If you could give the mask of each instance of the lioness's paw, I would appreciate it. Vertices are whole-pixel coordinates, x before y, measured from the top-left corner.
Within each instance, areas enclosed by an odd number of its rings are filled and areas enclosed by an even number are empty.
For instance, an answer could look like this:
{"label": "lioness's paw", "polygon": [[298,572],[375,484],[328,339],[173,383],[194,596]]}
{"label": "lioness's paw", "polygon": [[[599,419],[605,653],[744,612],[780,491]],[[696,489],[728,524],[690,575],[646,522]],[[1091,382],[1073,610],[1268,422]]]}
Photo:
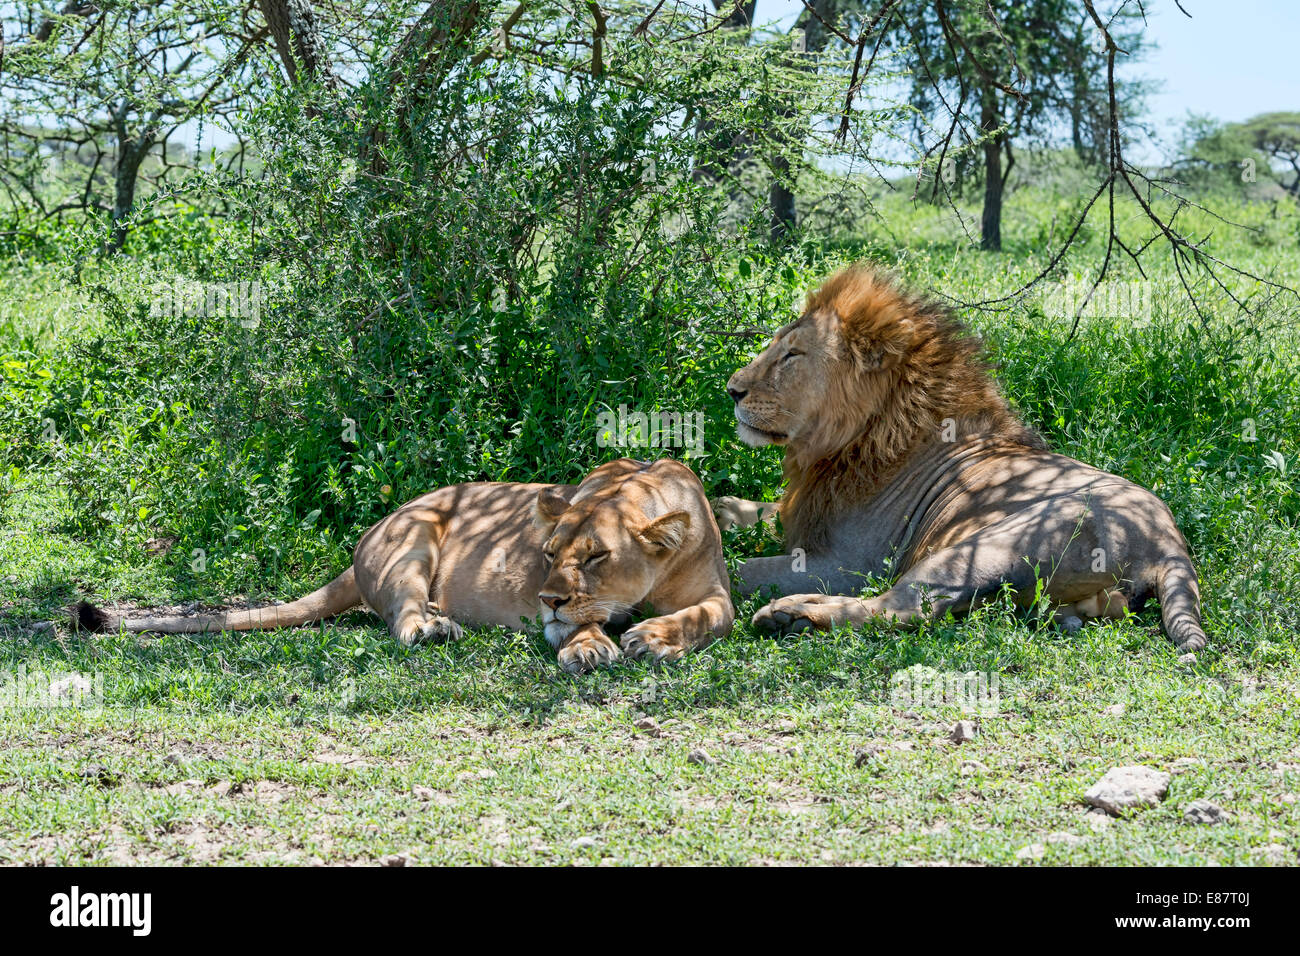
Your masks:
{"label": "lioness's paw", "polygon": [[421,629],[424,640],[439,643],[449,641],[459,641],[463,636],[464,632],[462,627],[451,619],[442,615],[429,618]]}
{"label": "lioness's paw", "polygon": [[427,642],[439,643],[461,639],[464,633],[462,627],[450,618],[440,614],[434,614],[421,621],[415,621],[409,624],[397,635],[400,642],[408,647]]}
{"label": "lioness's paw", "polygon": [[623,634],[620,639],[622,650],[628,657],[635,658],[649,657],[656,663],[664,661],[675,661],[683,655],[686,650],[679,625],[664,618],[652,618],[635,625]]}
{"label": "lioness's paw", "polygon": [[574,632],[558,652],[557,659],[562,669],[570,674],[580,674],[596,668],[613,664],[620,656],[619,649],[598,625],[587,625]]}

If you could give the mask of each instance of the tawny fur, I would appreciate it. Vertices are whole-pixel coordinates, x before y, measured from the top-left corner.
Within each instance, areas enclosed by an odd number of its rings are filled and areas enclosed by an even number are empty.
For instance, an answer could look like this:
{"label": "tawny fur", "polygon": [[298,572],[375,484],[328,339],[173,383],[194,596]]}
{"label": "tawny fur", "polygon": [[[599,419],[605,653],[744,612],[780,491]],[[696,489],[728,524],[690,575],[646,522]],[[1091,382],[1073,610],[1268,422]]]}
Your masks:
{"label": "tawny fur", "polygon": [[992,442],[1044,450],[1045,442],[1019,420],[997,388],[977,338],[940,303],[906,294],[890,278],[866,265],[855,265],[836,273],[808,296],[804,311],[829,310],[840,316],[847,357],[862,371],[880,370],[882,374],[835,377],[824,410],[825,417],[812,449],[834,449],[825,454],[787,453],[784,462],[786,489],[779,513],[790,547],[824,548],[828,531],[840,511],[870,497],[891,478],[921,443],[937,433],[946,419],[953,419],[960,434],[981,433]]}

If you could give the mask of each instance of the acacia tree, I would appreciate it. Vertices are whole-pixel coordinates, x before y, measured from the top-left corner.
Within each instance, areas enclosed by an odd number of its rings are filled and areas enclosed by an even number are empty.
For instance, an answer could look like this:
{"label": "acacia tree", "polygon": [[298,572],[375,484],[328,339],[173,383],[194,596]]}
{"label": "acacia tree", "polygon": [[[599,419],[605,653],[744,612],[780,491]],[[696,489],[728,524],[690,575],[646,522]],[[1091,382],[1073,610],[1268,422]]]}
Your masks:
{"label": "acacia tree", "polygon": [[[251,52],[266,34],[243,18],[242,10],[216,0],[155,0],[145,3],[108,0],[84,3],[72,0],[56,10],[39,1],[20,5],[17,34],[9,41],[0,80],[0,131],[7,159],[0,176],[12,204],[34,208],[37,218],[59,217],[71,212],[103,217],[108,223],[104,251],[117,252],[125,245],[141,179],[156,187],[188,164],[176,134],[191,121],[218,122],[236,105],[238,79],[248,65]],[[76,188],[51,196],[46,169],[59,158],[72,170]]]}
{"label": "acacia tree", "polygon": [[1254,148],[1268,158],[1270,167],[1279,184],[1293,197],[1300,199],[1300,112],[1274,112],[1254,117],[1239,125],[1242,132]]}
{"label": "acacia tree", "polygon": [[[1080,0],[903,0],[896,8],[887,40],[912,66],[911,102],[917,108],[915,132],[919,141],[930,140],[929,154],[937,157],[936,191],[955,151],[979,152],[984,190],[979,244],[986,250],[1000,250],[1003,197],[1007,180],[1015,163],[1014,142],[1028,138],[1046,141],[1062,123],[1068,123],[1072,144],[1083,157],[1095,159],[1103,152],[1109,127],[1106,121],[1110,93],[1104,80],[1106,41]],[[1142,50],[1141,32],[1121,32],[1122,20],[1110,27],[1131,56]],[[1141,87],[1120,83],[1114,106],[1127,116]],[[941,130],[937,137],[926,134],[936,126]]]}

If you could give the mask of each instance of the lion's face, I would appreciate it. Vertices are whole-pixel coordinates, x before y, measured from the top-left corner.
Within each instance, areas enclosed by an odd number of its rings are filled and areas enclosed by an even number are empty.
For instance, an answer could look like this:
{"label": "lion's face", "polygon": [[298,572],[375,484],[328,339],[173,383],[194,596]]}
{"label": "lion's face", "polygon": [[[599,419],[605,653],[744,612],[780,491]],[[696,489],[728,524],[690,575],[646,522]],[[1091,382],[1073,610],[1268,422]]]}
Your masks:
{"label": "lion's face", "polygon": [[838,378],[842,362],[832,316],[811,312],[777,332],[769,345],[746,366],[733,374],[727,384],[727,392],[733,398],[738,435],[746,444],[755,447],[771,444],[786,445],[806,437],[816,422],[827,398],[830,384]]}
{"label": "lion's face", "polygon": [[571,503],[553,491],[540,492],[534,512],[538,525],[549,532],[542,549],[548,572],[539,594],[548,638],[561,640],[577,626],[627,618],[627,613],[647,597],[668,557],[682,545],[690,526],[690,515],[680,510],[649,520],[635,504],[625,499],[593,497]]}

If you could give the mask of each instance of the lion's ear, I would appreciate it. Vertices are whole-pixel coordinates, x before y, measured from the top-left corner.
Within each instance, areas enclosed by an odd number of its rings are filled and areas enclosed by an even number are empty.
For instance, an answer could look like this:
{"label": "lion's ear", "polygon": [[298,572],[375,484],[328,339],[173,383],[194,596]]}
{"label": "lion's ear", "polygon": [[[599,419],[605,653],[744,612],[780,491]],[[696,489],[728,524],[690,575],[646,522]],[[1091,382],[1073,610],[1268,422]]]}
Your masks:
{"label": "lion's ear", "polygon": [[569,508],[570,502],[553,489],[548,488],[539,492],[534,507],[534,524],[540,528],[547,529],[552,528]]}
{"label": "lion's ear", "polygon": [[839,335],[849,359],[860,372],[875,372],[890,368],[897,364],[910,346],[913,326],[908,318],[890,316],[889,321],[861,321],[845,322],[836,315]]}
{"label": "lion's ear", "polygon": [[675,511],[657,518],[635,532],[637,538],[653,553],[657,554],[679,549],[686,537],[691,525],[690,515],[684,511]]}

